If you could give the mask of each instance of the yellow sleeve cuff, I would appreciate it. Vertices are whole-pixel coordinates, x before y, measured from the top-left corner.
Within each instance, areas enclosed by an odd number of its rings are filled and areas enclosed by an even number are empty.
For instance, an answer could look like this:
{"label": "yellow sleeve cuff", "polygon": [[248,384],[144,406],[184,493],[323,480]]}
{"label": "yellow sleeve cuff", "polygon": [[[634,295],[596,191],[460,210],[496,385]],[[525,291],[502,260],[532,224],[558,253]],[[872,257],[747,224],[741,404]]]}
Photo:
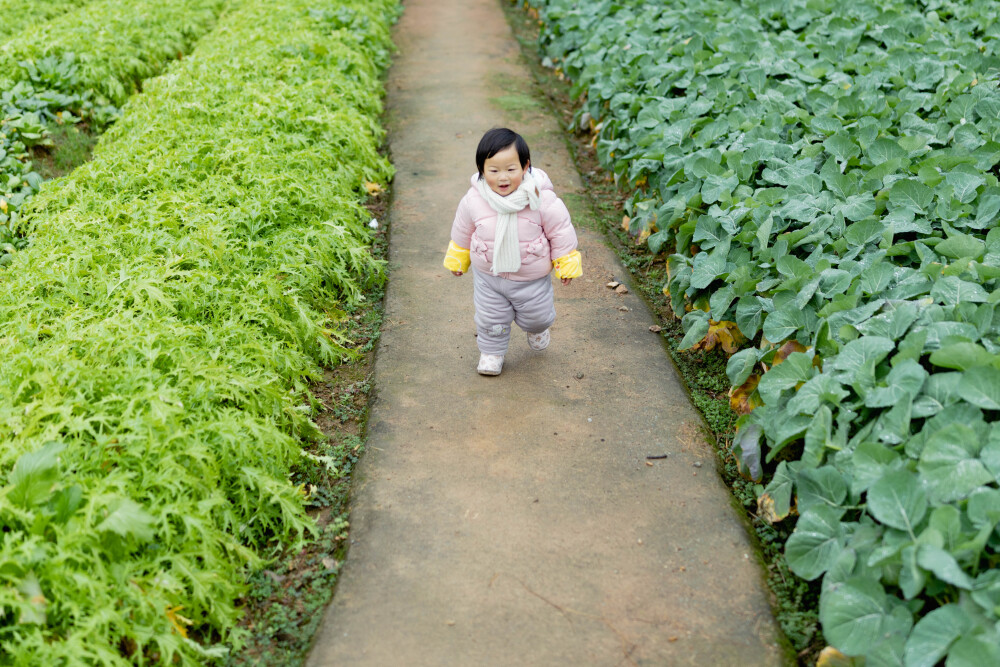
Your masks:
{"label": "yellow sleeve cuff", "polygon": [[451,241],[448,248],[444,262],[444,267],[450,271],[458,271],[466,273],[471,263],[470,254],[470,250],[461,248]]}
{"label": "yellow sleeve cuff", "polygon": [[578,278],[582,276],[582,258],[580,252],[576,250],[571,253],[560,258],[553,260],[556,278],[565,279]]}

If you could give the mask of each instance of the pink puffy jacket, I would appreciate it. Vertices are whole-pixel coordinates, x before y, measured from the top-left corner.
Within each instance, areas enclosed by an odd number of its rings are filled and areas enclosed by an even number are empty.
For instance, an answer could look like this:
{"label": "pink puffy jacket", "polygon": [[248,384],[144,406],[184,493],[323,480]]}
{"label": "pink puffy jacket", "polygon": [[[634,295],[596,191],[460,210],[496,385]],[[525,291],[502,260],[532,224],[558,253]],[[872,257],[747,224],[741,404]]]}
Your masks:
{"label": "pink puffy jacket", "polygon": [[[518,236],[521,253],[521,267],[518,272],[498,274],[502,277],[516,281],[530,281],[546,276],[552,269],[552,261],[566,256],[577,248],[577,237],[566,206],[554,192],[552,182],[544,171],[532,166],[531,171],[540,191],[540,207],[537,211],[526,207],[518,213]],[[478,192],[475,184],[479,173],[473,175],[470,188],[459,203],[451,233],[451,240],[462,249],[469,249],[472,266],[477,270],[489,274],[492,265],[497,213]]]}

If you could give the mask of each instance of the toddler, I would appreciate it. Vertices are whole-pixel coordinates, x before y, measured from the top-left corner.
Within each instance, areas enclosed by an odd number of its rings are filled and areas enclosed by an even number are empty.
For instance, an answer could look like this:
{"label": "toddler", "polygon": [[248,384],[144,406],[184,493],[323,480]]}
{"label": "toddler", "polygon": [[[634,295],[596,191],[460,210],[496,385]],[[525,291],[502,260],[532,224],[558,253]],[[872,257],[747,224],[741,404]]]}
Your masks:
{"label": "toddler", "polygon": [[540,169],[531,167],[529,149],[524,139],[510,129],[496,128],[487,132],[480,141],[476,154],[478,173],[472,176],[471,187],[459,203],[444,264],[455,276],[462,276],[472,265],[477,341],[481,354],[477,370],[482,375],[500,375],[510,337],[512,321],[526,332],[529,347],[534,350],[545,350],[550,340],[549,328],[556,318],[552,282],[549,275],[553,268],[564,285],[582,274],[576,234],[566,207],[555,193],[549,177]]}

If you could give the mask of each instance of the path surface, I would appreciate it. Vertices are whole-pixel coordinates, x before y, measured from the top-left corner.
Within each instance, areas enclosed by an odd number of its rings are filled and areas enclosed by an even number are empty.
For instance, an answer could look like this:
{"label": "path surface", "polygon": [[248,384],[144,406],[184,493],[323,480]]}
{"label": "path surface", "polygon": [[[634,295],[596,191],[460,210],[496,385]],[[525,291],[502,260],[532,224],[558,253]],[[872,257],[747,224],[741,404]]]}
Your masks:
{"label": "path surface", "polygon": [[[369,445],[356,477],[349,556],[308,665],[775,665],[784,662],[757,561],[699,432],[701,424],[658,337],[647,330],[653,319],[637,296],[614,294],[604,283],[625,273],[598,233],[580,229],[585,277],[556,290],[558,316],[549,350],[533,354],[517,329],[501,377],[477,376],[470,275],[455,279],[441,267],[455,207],[468,186],[479,136],[492,126],[509,125],[526,135],[535,165],[545,169],[574,211],[581,185],[561,137],[558,122],[530,98],[532,81],[497,0],[408,0],[394,36],[399,50],[388,80],[390,144],[397,170],[391,214],[391,277],[387,297],[386,324],[375,366],[376,397],[369,422]],[[667,452],[670,456],[648,467],[645,456]]]}

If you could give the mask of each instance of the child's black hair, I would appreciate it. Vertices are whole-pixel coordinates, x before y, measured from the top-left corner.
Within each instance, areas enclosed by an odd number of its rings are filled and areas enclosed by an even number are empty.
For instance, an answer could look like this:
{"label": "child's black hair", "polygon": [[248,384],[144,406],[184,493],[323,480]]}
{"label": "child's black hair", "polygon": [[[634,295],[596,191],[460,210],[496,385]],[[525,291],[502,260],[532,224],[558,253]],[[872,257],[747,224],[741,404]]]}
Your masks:
{"label": "child's black hair", "polygon": [[521,135],[507,128],[493,128],[485,133],[479,143],[476,153],[476,162],[480,179],[483,178],[485,161],[513,144],[517,151],[521,167],[524,168],[530,160],[530,152],[527,144]]}

